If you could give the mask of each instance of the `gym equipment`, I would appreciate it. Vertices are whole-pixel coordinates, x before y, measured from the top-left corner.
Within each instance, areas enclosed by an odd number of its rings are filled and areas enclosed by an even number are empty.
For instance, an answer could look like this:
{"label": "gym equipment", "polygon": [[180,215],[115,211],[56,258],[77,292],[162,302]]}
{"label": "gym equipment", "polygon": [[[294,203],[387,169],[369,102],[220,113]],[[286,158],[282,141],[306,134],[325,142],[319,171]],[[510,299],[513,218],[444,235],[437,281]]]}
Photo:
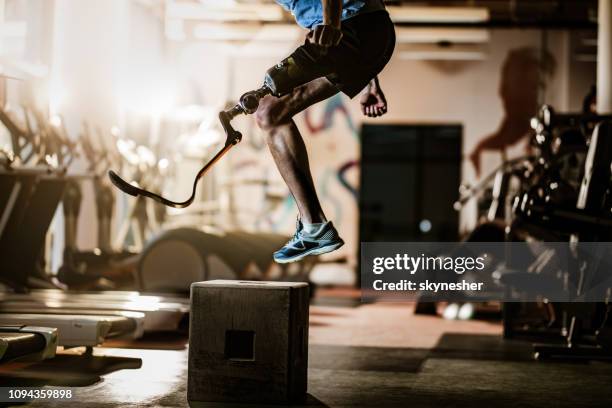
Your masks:
{"label": "gym equipment", "polygon": [[[461,186],[461,197],[455,205],[455,209],[460,209],[470,200],[487,191],[488,186],[492,183],[489,206],[485,210],[486,221],[475,229],[467,240],[473,241],[522,241],[528,237],[538,240],[555,242],[567,240],[576,227],[576,223],[569,222],[567,218],[559,224],[551,218],[558,212],[562,213],[575,207],[587,152],[587,142],[593,125],[604,118],[596,115],[572,114],[558,114],[551,106],[543,105],[531,121],[532,133],[530,141],[534,150],[533,154],[504,162],[475,187]],[[531,304],[507,303],[503,306],[504,320],[505,337],[541,335],[549,332],[559,334],[557,312],[551,303],[541,305]],[[534,276],[525,271],[530,265],[513,265],[507,264],[494,272],[494,277],[503,286],[510,287],[526,280],[532,280],[532,288]],[[545,217],[540,210],[543,206],[549,209]],[[527,310],[526,316],[519,314],[520,309]],[[499,260],[505,260],[503,254]]]}
{"label": "gym equipment", "polygon": [[142,336],[142,316],[137,328],[132,327],[134,318],[128,318],[120,316],[72,315],[65,315],[0,313],[0,325],[25,325],[30,326],[51,325],[58,330],[57,341],[58,346],[70,347],[81,346],[91,347],[99,345],[109,338],[134,338]]}
{"label": "gym equipment", "polygon": [[[154,152],[145,146],[136,144],[133,140],[121,135],[116,130],[110,132],[115,140],[114,146],[105,150],[113,157],[113,161],[108,163],[104,168],[100,168],[101,172],[96,174],[97,185],[104,186],[102,190],[96,186],[97,204],[99,208],[104,207],[110,196],[115,197],[113,185],[106,186],[107,179],[106,175],[110,167],[120,166],[121,170],[129,174],[132,182],[145,189],[157,189],[162,178],[161,174],[163,170],[161,165],[164,161],[158,160]],[[128,201],[124,218],[120,225],[112,243],[113,248],[124,248],[129,247],[131,251],[140,251],[148,239],[157,232],[159,225],[165,221],[166,210],[163,205],[155,201],[146,200],[144,196],[140,196]],[[101,245],[107,245],[112,244],[102,239]],[[105,224],[103,218],[101,224]],[[110,230],[106,231],[110,236]]]}
{"label": "gym equipment", "polygon": [[[55,208],[61,199],[65,182],[65,178],[58,178],[45,172],[41,175],[31,171],[25,171],[25,181],[30,188],[25,189],[19,188],[24,183],[20,169],[12,169],[10,174],[3,174],[4,185],[20,192],[11,206],[5,207],[1,218],[6,220],[0,235],[0,254],[11,260],[2,270],[1,279],[19,292],[27,292],[33,283],[29,278],[33,274],[40,277],[44,274],[39,265],[40,256],[48,227],[55,212]],[[100,339],[106,336],[112,326],[107,317],[88,317],[85,324],[81,321],[67,321],[67,317],[52,314],[48,308],[40,306],[35,312],[45,314],[44,316],[32,314],[18,314],[19,310],[12,310],[9,315],[5,309],[8,297],[15,299],[29,299],[28,295],[0,295],[0,324],[54,327],[62,327],[61,339],[68,338],[68,344],[62,340],[60,344],[92,346],[98,344]],[[115,335],[142,332],[136,328],[143,325],[134,317],[113,318],[114,329],[110,334]],[[89,327],[85,335],[79,333]],[[10,179],[14,183],[7,183]]]}
{"label": "gym equipment", "polygon": [[[586,142],[590,137],[589,131],[601,117],[579,114],[558,114],[551,106],[543,105],[531,124],[533,132],[530,144],[536,149],[536,154],[513,174],[519,185],[510,199],[512,212],[504,218],[505,239],[515,241],[529,239],[547,242],[560,242],[567,241],[576,229],[566,220],[555,225],[545,222],[552,214],[537,214],[538,208],[542,205],[562,212],[575,207],[587,152]],[[515,337],[539,338],[543,337],[558,338],[563,330],[563,322],[558,318],[563,314],[554,303],[506,303],[503,308],[504,336],[508,338]],[[548,276],[535,276],[528,272],[529,265],[508,265],[504,268],[495,272],[495,277],[504,287],[517,289],[516,285],[533,294],[534,279],[540,279],[540,283],[547,285],[554,285],[563,291],[563,285],[556,281],[545,281]],[[535,258],[533,265],[541,261]]]}
{"label": "gym equipment", "polygon": [[43,276],[39,264],[47,230],[63,193],[65,180],[52,174],[47,166],[37,166],[28,168],[12,168],[8,170],[0,169],[0,196],[6,199],[0,218],[0,255],[5,259],[11,259],[0,272],[0,281],[8,284],[18,291],[24,292],[28,286],[37,285],[48,287],[41,278],[34,283],[31,278]]}
{"label": "gym equipment", "polygon": [[47,316],[52,315],[62,315],[98,316],[103,318],[112,317],[118,317],[124,319],[111,321],[112,326],[111,331],[115,335],[126,338],[132,338],[136,339],[142,337],[145,330],[146,314],[142,312],[137,312],[125,310],[111,310],[79,308],[71,309],[63,305],[63,307],[47,307],[48,301],[32,299],[25,299],[21,298],[10,302],[3,303],[1,308],[0,315],[5,314],[17,314],[38,315],[43,314]]}
{"label": "gym equipment", "polygon": [[[64,130],[51,125],[38,113],[24,108],[28,132],[20,130],[20,125],[9,117],[8,113],[0,108],[0,117],[11,133],[20,132],[20,137],[27,141],[16,146],[17,140],[12,144],[20,151],[36,151],[34,165],[24,165],[25,158],[18,157],[3,176],[7,181],[3,187],[8,191],[7,195],[10,199],[10,206],[5,208],[4,215],[6,231],[0,231],[0,253],[6,256],[10,256],[13,261],[2,272],[11,278],[13,288],[16,282],[15,277],[28,278],[30,287],[54,287],[40,266],[44,254],[43,250],[47,232],[57,206],[62,199],[67,183],[72,179],[66,176],[67,170],[76,156],[74,150],[75,144],[69,140]],[[31,114],[36,118],[38,134],[33,131],[34,126],[30,121]],[[28,282],[21,281],[20,283],[24,288]],[[32,283],[33,279],[37,279],[36,285]]]}
{"label": "gym equipment", "polygon": [[[116,337],[140,337],[144,330],[176,331],[181,325],[188,311],[187,300],[172,299],[168,300],[161,297],[143,297],[134,292],[110,292],[90,294],[65,292],[57,289],[37,290],[32,288],[56,288],[52,283],[33,282],[32,277],[42,277],[47,275],[43,268],[43,249],[48,227],[68,181],[77,176],[65,174],[73,156],[74,146],[67,147],[59,136],[52,147],[43,145],[49,140],[43,137],[39,147],[55,157],[52,164],[23,165],[18,157],[0,170],[0,255],[10,260],[0,272],[0,279],[7,287],[0,294],[0,315],[5,323],[51,327],[62,327],[62,344],[74,346],[81,345],[93,346],[109,336]],[[23,151],[30,149],[22,144]]]}
{"label": "gym equipment", "polygon": [[[603,123],[611,117],[594,115],[554,114],[553,108],[545,106],[541,109],[540,118],[534,121],[533,127],[536,132],[534,139],[541,147],[542,155],[537,161],[541,171],[532,171],[530,181],[514,199],[513,208],[514,212],[521,220],[551,228],[564,235],[583,229],[587,224],[594,225],[610,223],[594,212],[582,211],[575,207],[579,197],[580,184],[587,179],[583,177],[585,161],[590,160],[591,165],[607,166],[601,158],[587,158],[586,140],[596,137],[595,133],[581,133],[586,130],[595,129],[595,123]],[[599,188],[604,188],[608,184],[602,183]]]}
{"label": "gym equipment", "polygon": [[[64,215],[64,241],[63,262],[57,274],[60,281],[72,288],[81,288],[111,289],[116,287],[116,281],[131,281],[132,275],[126,265],[135,264],[135,258],[138,254],[125,250],[116,252],[111,243],[111,230],[115,201],[114,189],[103,175],[113,163],[118,161],[116,152],[106,148],[102,143],[96,144],[87,124],[85,124],[79,140],[79,146],[84,157],[87,161],[87,177],[68,177],[65,193],[62,200]],[[91,180],[94,189],[98,231],[96,247],[92,250],[86,251],[80,250],[77,245],[77,228],[82,199],[82,185],[85,180]]]}
{"label": "gym equipment", "polygon": [[[560,115],[552,115],[548,109],[546,117],[555,118],[559,127],[538,125],[535,138],[540,140],[544,154],[539,161],[542,171],[528,183],[524,191],[515,198],[513,229],[523,229],[530,237],[546,241],[596,242],[609,240],[612,223],[609,213],[612,206],[608,193],[611,180],[610,164],[612,160],[612,123],[604,117],[589,116],[589,120],[600,120],[592,135],[587,134],[590,144],[582,172],[568,171],[568,161],[559,160],[581,151],[577,126],[583,120],[572,115],[563,115],[564,121],[559,120]],[[554,344],[535,344],[534,355],[539,359],[556,357],[588,359],[612,359],[606,335],[610,323],[603,317],[609,305],[601,303],[546,303],[539,313],[548,317],[538,326],[535,319],[527,326],[523,323],[517,324],[517,310],[526,308],[529,304],[506,304],[504,308],[504,332],[506,337],[513,337],[517,334],[535,336],[545,342],[554,340]],[[536,282],[549,286],[556,285],[574,297],[600,286],[601,278],[609,273],[603,266],[586,261],[577,250],[573,267],[554,274],[532,274],[522,269],[509,270],[500,275],[500,282],[520,292],[532,291]],[[609,288],[601,287],[600,297],[604,299]],[[565,186],[562,193],[558,195],[561,186]],[[580,182],[577,173],[583,178]],[[566,123],[572,123],[573,128]]]}
{"label": "gym equipment", "polygon": [[[550,105],[543,105],[530,123],[533,133],[529,143],[536,149],[535,154],[506,161],[475,186],[461,186],[460,191],[461,197],[454,206],[458,211],[470,200],[483,194],[493,181],[491,202],[486,215],[487,221],[501,220],[507,223],[521,208],[527,195],[540,196],[542,200],[563,207],[574,207],[581,178],[581,170],[587,153],[587,142],[596,124],[611,117],[577,113],[557,113]],[[510,186],[513,180],[518,180],[519,187],[515,198]],[[509,206],[503,205],[512,199]]]}
{"label": "gym equipment", "polygon": [[56,352],[58,335],[57,334],[57,329],[53,328],[30,326],[20,324],[18,325],[4,325],[0,326],[0,363],[17,359],[24,360],[35,361],[53,358]]}
{"label": "gym equipment", "polygon": [[261,88],[246,93],[241,96],[238,103],[234,107],[219,113],[219,119],[226,136],[226,140],[222,149],[211,158],[199,171],[194,180],[191,194],[185,201],[173,201],[124,180],[116,172],[109,170],[108,175],[112,183],[125,193],[136,197],[140,196],[150,198],[164,205],[176,208],[184,208],[192,204],[195,198],[198,181],[210,170],[210,168],[234,146],[242,140],[242,134],[231,126],[231,121],[240,114],[252,114],[257,111],[260,100],[267,95],[272,95],[276,97],[280,97],[289,93],[294,89],[299,86],[328,74],[328,73],[315,66],[305,67],[299,65],[293,58],[289,57],[267,71]]}
{"label": "gym equipment", "polygon": [[[603,121],[596,126],[591,139],[582,183],[576,207],[576,216],[572,217],[570,212],[569,219],[573,221],[577,218],[584,223],[582,227],[576,230],[573,241],[593,242],[598,241],[609,241],[612,229],[612,220],[609,215],[612,204],[609,194],[612,177],[611,165],[612,161],[612,121]],[[593,334],[593,328],[589,329],[590,319],[598,314],[598,309],[609,310],[610,305],[599,303],[584,303],[563,305],[563,310],[568,317],[568,327],[565,334],[565,345],[538,344],[534,345],[534,354],[537,359],[542,359],[554,357],[571,358],[612,360],[612,352],[609,342],[604,348],[599,344],[594,345],[584,341],[584,335]],[[579,267],[578,276],[569,278],[577,283],[576,294],[579,295],[601,285],[598,277],[609,275],[606,264],[598,264]],[[600,288],[602,295],[609,294],[612,288]],[[598,221],[604,219],[608,223],[592,222],[593,218]],[[600,259],[604,259],[607,254],[599,254]],[[605,318],[602,325],[610,324]],[[582,218],[586,214],[592,217]],[[600,329],[609,329],[605,325]],[[560,216],[561,226],[563,221]]]}
{"label": "gym equipment", "polygon": [[17,121],[12,111],[5,106],[0,107],[0,121],[10,133],[12,147],[11,152],[12,161],[16,160],[18,164],[24,164],[35,165],[44,163],[45,155],[46,151],[40,137],[35,134],[32,127],[28,110],[23,111],[26,121],[25,127]]}
{"label": "gym equipment", "polygon": [[[28,310],[28,312],[53,314],[74,313],[86,315],[111,316],[121,316],[131,319],[144,317],[141,329],[146,332],[155,331],[177,331],[189,310],[189,304],[188,299],[178,297],[149,295],[143,295],[138,292],[120,291],[79,292],[62,291],[51,289],[43,289],[41,290],[31,290],[27,295],[15,294],[6,294],[0,295],[0,313],[4,312],[8,313],[23,310]],[[141,324],[133,322],[130,327],[135,332],[139,332]]]}
{"label": "gym equipment", "polygon": [[302,281],[306,281],[314,262],[302,262],[284,265],[274,263],[270,254],[287,241],[287,237],[280,234],[272,234],[237,232],[213,233],[193,228],[178,228],[163,232],[146,246],[141,255],[138,267],[138,289],[147,292],[176,293],[188,293],[190,285],[194,282],[217,279],[232,279]]}
{"label": "gym equipment", "polygon": [[486,213],[486,218],[488,222],[493,222],[500,219],[505,221],[506,215],[506,201],[509,193],[510,181],[513,176],[524,177],[526,169],[534,162],[533,156],[523,156],[518,158],[506,161],[500,165],[474,186],[466,185],[462,185],[459,190],[460,198],[455,202],[453,207],[456,211],[460,211],[469,201],[483,194],[492,182],[490,203]]}
{"label": "gym equipment", "polygon": [[191,304],[188,376],[188,402],[265,403],[287,403],[305,398],[307,385],[309,306],[308,284],[302,283],[215,280],[195,283],[191,287]]}

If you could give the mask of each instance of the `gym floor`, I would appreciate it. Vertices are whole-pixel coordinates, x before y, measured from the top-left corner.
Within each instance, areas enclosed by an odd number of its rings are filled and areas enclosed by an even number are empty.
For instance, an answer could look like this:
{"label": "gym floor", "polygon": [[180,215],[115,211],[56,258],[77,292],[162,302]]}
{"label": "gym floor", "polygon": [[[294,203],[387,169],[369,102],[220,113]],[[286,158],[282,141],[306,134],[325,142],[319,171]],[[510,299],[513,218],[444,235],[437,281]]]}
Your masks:
{"label": "gym floor", "polygon": [[[496,321],[479,320],[465,321],[446,321],[434,316],[415,315],[411,304],[378,303],[360,305],[355,291],[321,291],[310,310],[310,352],[307,406],[351,407],[358,406],[379,407],[466,407],[494,405],[498,407],[537,407],[554,405],[558,407],[610,407],[612,402],[612,365],[604,363],[533,362],[530,342],[502,340],[500,324]],[[102,347],[94,349],[93,357],[82,355],[83,349],[68,350],[60,353],[57,358],[28,367],[15,364],[3,366],[0,372],[2,384],[47,384],[78,387],[74,405],[91,407],[177,407],[188,406],[186,399],[187,373],[187,337],[183,335],[147,337],[132,344],[107,343]],[[29,404],[34,407],[67,406],[65,402]]]}

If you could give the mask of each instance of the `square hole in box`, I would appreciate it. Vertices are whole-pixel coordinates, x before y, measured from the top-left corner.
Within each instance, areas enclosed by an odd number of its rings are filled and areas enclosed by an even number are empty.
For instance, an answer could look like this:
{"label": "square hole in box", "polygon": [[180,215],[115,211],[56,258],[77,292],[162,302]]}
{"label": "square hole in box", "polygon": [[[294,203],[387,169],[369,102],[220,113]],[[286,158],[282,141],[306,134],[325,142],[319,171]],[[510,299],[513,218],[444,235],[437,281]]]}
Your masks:
{"label": "square hole in box", "polygon": [[237,330],[227,330],[225,334],[225,359],[244,361],[254,361],[254,350],[255,332],[253,331]]}

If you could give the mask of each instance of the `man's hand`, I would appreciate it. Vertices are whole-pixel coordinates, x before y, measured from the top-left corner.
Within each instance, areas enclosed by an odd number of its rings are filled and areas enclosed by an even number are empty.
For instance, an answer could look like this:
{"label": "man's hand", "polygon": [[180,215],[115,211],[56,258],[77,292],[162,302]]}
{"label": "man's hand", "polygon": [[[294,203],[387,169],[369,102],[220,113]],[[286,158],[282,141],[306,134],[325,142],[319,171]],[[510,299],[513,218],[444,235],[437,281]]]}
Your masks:
{"label": "man's hand", "polygon": [[323,24],[315,26],[313,30],[310,31],[307,37],[308,41],[325,49],[336,46],[340,43],[343,35],[342,31],[338,28],[332,25],[327,25]]}
{"label": "man's hand", "polygon": [[314,27],[309,33],[307,37],[309,42],[320,47],[324,50],[338,45],[342,39],[341,24],[341,18],[343,6],[343,0],[321,0],[323,12],[323,19],[322,24]]}
{"label": "man's hand", "polygon": [[387,102],[383,92],[379,85],[378,78],[374,78],[370,83],[361,97],[360,101],[363,114],[368,117],[376,117],[384,115],[387,111]]}

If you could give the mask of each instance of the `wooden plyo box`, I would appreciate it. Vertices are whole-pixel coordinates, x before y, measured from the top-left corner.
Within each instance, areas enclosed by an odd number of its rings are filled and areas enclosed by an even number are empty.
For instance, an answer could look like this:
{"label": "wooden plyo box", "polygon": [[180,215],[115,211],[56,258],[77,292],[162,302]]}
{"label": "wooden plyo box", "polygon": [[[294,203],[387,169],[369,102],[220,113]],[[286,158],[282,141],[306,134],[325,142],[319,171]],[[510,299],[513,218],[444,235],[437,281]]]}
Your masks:
{"label": "wooden plyo box", "polygon": [[309,298],[309,289],[306,283],[215,280],[191,284],[191,302],[188,373],[188,398],[189,402],[288,403],[305,398],[307,385]]}

